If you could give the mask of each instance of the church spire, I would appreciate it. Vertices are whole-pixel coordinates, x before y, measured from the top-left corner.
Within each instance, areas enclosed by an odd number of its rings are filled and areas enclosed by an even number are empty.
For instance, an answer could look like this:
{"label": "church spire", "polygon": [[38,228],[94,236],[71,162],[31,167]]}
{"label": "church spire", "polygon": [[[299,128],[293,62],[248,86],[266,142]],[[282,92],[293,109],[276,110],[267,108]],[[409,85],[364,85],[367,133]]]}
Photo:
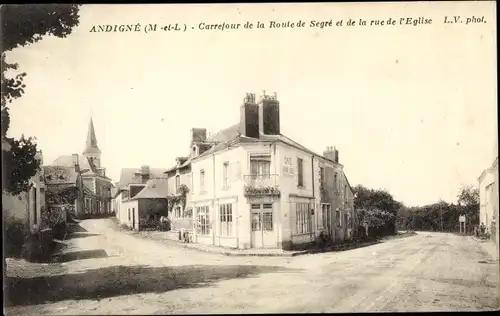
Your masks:
{"label": "church spire", "polygon": [[84,152],[84,154],[87,153],[101,153],[101,152],[97,145],[97,141],[96,137],[92,118],[90,118],[90,119],[87,136],[86,145]]}

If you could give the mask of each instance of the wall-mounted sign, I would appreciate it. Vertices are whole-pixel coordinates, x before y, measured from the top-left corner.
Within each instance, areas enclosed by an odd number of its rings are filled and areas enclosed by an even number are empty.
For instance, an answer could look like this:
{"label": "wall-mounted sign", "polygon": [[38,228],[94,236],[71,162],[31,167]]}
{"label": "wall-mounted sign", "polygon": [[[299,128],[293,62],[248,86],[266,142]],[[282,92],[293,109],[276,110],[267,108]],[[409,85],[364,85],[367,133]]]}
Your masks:
{"label": "wall-mounted sign", "polygon": [[283,174],[286,175],[293,175],[292,157],[284,157]]}

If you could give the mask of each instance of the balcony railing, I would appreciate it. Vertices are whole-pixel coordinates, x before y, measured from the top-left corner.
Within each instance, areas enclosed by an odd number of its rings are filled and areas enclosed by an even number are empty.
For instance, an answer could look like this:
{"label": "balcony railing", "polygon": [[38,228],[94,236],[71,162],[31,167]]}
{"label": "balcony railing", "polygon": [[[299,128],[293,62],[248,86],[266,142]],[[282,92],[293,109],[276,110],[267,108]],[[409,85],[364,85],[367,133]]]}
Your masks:
{"label": "balcony railing", "polygon": [[244,175],[245,189],[245,196],[263,196],[268,195],[275,196],[279,196],[280,192],[278,182],[278,175],[274,174],[255,174],[251,175]]}

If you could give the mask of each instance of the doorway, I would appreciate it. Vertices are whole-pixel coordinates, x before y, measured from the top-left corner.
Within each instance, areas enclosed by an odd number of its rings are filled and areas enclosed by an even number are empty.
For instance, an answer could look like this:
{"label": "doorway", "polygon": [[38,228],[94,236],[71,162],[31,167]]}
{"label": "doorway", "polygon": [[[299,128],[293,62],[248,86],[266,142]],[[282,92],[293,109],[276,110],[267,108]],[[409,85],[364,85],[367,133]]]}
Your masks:
{"label": "doorway", "polygon": [[277,243],[276,224],[275,226],[273,204],[269,203],[267,204],[251,204],[251,244],[252,248],[275,248]]}
{"label": "doorway", "polygon": [[135,210],[136,209],[132,208],[132,226],[134,230],[135,228],[135,218],[136,218],[135,214]]}

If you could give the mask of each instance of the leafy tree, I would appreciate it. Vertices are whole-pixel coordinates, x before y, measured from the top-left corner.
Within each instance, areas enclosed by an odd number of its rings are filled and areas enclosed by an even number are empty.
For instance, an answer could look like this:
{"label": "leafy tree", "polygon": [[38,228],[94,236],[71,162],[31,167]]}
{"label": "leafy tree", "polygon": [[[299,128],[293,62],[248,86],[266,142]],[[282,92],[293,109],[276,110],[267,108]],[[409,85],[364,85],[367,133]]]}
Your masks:
{"label": "leafy tree", "polygon": [[2,187],[5,192],[16,194],[29,189],[29,179],[34,176],[39,168],[40,163],[36,158],[36,139],[32,137],[26,138],[22,137],[18,140],[6,136],[10,125],[9,104],[14,100],[22,96],[26,87],[23,80],[27,74],[23,72],[11,77],[6,76],[7,70],[19,70],[18,64],[10,64],[5,61],[5,53],[17,48],[38,42],[45,35],[51,35],[63,38],[70,34],[72,30],[79,22],[79,5],[53,4],[34,5],[29,3],[20,5],[1,5],[0,10],[2,29],[0,33],[1,61],[2,66],[1,81],[1,123],[2,153],[3,179]]}
{"label": "leafy tree", "polygon": [[402,202],[395,201],[390,193],[384,190],[379,190],[369,189],[361,185],[359,185],[354,188],[354,207],[356,211],[357,218],[359,225],[366,225],[371,228],[370,236],[377,236],[391,234],[395,233],[396,221],[396,216],[398,212],[403,206]]}
{"label": "leafy tree", "polygon": [[464,186],[457,196],[457,204],[449,203],[442,201],[432,204],[417,207],[403,208],[398,211],[396,224],[399,229],[408,229],[426,231],[434,231],[459,232],[459,226],[458,219],[460,215],[466,215],[468,222],[468,230],[471,230],[473,226],[479,224],[479,191],[471,186]]}
{"label": "leafy tree", "polygon": [[480,202],[479,193],[479,189],[469,185],[467,186],[463,186],[460,190],[457,196],[458,204],[463,208],[463,212],[466,216],[469,227],[480,224],[479,221],[479,212]]}

